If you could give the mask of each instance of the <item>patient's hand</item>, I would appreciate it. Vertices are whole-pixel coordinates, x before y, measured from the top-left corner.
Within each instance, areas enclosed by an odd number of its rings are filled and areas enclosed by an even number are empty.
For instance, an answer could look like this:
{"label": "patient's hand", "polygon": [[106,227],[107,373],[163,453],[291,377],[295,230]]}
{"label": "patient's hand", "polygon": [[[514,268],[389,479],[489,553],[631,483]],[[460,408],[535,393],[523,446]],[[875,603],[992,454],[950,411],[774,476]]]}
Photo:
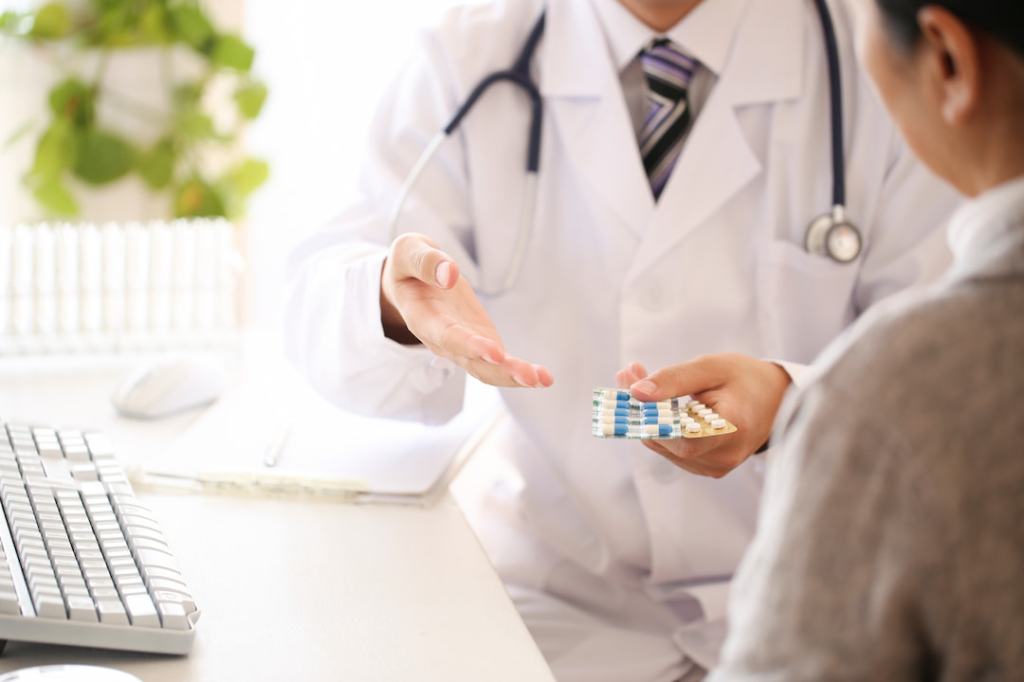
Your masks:
{"label": "patient's hand", "polygon": [[776,364],[739,354],[718,354],[699,357],[691,361],[667,367],[649,375],[644,367],[636,362],[617,374],[618,388],[628,389],[637,400],[654,401],[690,394],[739,428],[736,433],[708,438],[643,441],[644,445],[684,469],[695,474],[720,478],[739,466],[769,439],[778,408],[791,381],[787,372]]}

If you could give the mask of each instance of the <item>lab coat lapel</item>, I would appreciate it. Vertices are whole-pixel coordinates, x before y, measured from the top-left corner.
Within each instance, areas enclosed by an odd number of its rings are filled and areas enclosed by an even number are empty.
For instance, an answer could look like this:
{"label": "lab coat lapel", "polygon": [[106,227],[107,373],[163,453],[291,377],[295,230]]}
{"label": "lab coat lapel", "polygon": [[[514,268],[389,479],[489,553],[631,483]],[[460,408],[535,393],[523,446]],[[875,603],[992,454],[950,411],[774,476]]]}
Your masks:
{"label": "lab coat lapel", "polygon": [[562,0],[549,3],[545,41],[541,58],[541,89],[558,137],[575,171],[585,185],[584,190],[594,204],[614,213],[619,222],[635,235],[642,234],[654,211],[654,200],[644,171],[631,121],[602,29],[587,0]]}
{"label": "lab coat lapel", "polygon": [[801,92],[804,24],[806,16],[801,0],[752,0],[737,31],[731,52],[717,84],[697,119],[659,203],[653,222],[645,234],[627,280],[638,278],[695,228],[704,223],[762,171],[762,165],[738,119],[738,110],[750,106],[766,106],[798,96]]}

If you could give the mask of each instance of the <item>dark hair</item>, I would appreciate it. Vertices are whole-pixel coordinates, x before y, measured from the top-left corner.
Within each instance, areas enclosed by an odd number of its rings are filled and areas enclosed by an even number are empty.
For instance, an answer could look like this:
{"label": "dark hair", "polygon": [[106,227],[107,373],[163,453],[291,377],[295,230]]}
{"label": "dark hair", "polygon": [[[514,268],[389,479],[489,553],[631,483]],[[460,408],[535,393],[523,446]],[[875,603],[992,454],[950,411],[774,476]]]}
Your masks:
{"label": "dark hair", "polygon": [[895,37],[905,46],[910,47],[916,45],[921,36],[917,15],[922,8],[929,6],[943,7],[966,23],[984,31],[996,40],[1015,50],[1019,55],[1024,56],[1024,0],[875,0],[886,16]]}

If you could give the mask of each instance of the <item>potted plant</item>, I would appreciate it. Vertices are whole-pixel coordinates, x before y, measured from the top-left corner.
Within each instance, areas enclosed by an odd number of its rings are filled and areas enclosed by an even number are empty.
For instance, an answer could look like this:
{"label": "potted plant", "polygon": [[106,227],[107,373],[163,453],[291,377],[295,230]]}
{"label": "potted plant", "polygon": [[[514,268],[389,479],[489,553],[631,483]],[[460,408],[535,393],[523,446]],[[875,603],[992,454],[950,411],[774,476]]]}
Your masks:
{"label": "potted plant", "polygon": [[5,147],[33,146],[19,178],[44,218],[67,218],[83,215],[83,200],[134,182],[159,202],[159,217],[223,216],[233,220],[243,215],[248,196],[266,180],[270,169],[265,161],[245,155],[239,140],[246,124],[259,116],[268,93],[266,86],[251,74],[255,50],[235,33],[220,29],[196,0],[65,0],[48,2],[30,10],[0,12],[0,35],[28,44],[33,57],[44,59],[55,74],[46,96],[45,116],[11,124]]}

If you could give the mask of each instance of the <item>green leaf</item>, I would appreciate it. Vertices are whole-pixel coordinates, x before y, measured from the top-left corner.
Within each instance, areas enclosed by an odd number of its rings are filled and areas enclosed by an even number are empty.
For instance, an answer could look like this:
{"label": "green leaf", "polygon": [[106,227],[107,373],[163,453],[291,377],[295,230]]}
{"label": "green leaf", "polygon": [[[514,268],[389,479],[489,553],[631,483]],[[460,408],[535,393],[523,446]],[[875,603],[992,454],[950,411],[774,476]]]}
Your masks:
{"label": "green leaf", "polygon": [[251,68],[254,57],[254,49],[238,36],[233,34],[225,34],[218,37],[214,44],[211,59],[215,65],[247,73]]}
{"label": "green leaf", "polygon": [[173,142],[168,138],[163,138],[152,148],[140,156],[136,164],[138,171],[149,187],[155,190],[163,189],[168,186],[172,177],[176,158]]}
{"label": "green leaf", "polygon": [[252,120],[259,116],[268,94],[267,88],[263,83],[257,82],[250,82],[239,87],[234,94],[234,98],[239,111],[244,118]]}
{"label": "green leaf", "polygon": [[95,116],[95,90],[87,84],[76,78],[72,77],[63,81],[53,88],[49,95],[49,107],[57,117],[63,117],[81,127],[85,127],[91,124]]}
{"label": "green leaf", "polygon": [[40,179],[49,179],[59,177],[63,171],[73,165],[76,157],[76,137],[75,132],[70,122],[65,119],[56,119],[50,124],[37,143],[35,156],[30,175]]}
{"label": "green leaf", "polygon": [[202,95],[202,86],[198,83],[185,83],[175,86],[172,94],[172,98],[175,108],[182,109],[193,107],[198,103]]}
{"label": "green leaf", "polygon": [[222,198],[214,187],[199,177],[194,176],[178,186],[175,193],[174,204],[174,213],[176,217],[225,216],[224,203]]}
{"label": "green leaf", "polygon": [[0,32],[19,37],[26,37],[31,33],[34,22],[34,14],[10,10],[0,13]]}
{"label": "green leaf", "polygon": [[132,168],[135,160],[135,152],[127,142],[113,133],[97,130],[86,130],[79,136],[75,162],[73,169],[75,175],[90,184],[99,185],[111,182],[123,176]]}
{"label": "green leaf", "polygon": [[199,51],[208,49],[209,43],[215,34],[212,25],[206,16],[197,6],[182,4],[173,7],[170,11],[170,24],[174,32],[175,38]]}
{"label": "green leaf", "polygon": [[168,29],[168,18],[166,9],[161,3],[153,3],[146,7],[139,18],[138,27],[140,37],[143,43],[166,43],[170,37]]}
{"label": "green leaf", "polygon": [[0,150],[5,150],[10,148],[31,132],[36,125],[36,121],[32,120],[28,120],[11,132],[0,146]]}
{"label": "green leaf", "polygon": [[78,204],[66,186],[59,179],[51,178],[36,184],[32,189],[32,194],[46,212],[54,216],[69,217],[77,215],[79,211]]}
{"label": "green leaf", "polygon": [[93,40],[95,44],[111,47],[118,47],[130,44],[133,39],[131,23],[132,16],[130,8],[123,3],[110,3],[99,12]]}
{"label": "green leaf", "polygon": [[30,34],[33,38],[44,39],[55,39],[64,37],[70,32],[72,25],[70,12],[63,3],[51,2],[42,6],[36,11]]}
{"label": "green leaf", "polygon": [[217,184],[222,196],[227,216],[231,218],[239,217],[244,214],[248,197],[269,178],[269,166],[264,160],[249,158],[233,166],[220,180]]}
{"label": "green leaf", "polygon": [[0,32],[13,33],[20,33],[19,27],[21,23],[21,15],[13,11],[10,10],[0,13]]}
{"label": "green leaf", "polygon": [[213,120],[209,115],[195,109],[188,109],[179,114],[177,127],[179,132],[187,137],[195,139],[208,139],[216,136]]}
{"label": "green leaf", "polygon": [[269,178],[269,165],[265,160],[252,158],[248,158],[231,168],[225,175],[222,181],[227,184],[241,196],[246,197],[264,183]]}

